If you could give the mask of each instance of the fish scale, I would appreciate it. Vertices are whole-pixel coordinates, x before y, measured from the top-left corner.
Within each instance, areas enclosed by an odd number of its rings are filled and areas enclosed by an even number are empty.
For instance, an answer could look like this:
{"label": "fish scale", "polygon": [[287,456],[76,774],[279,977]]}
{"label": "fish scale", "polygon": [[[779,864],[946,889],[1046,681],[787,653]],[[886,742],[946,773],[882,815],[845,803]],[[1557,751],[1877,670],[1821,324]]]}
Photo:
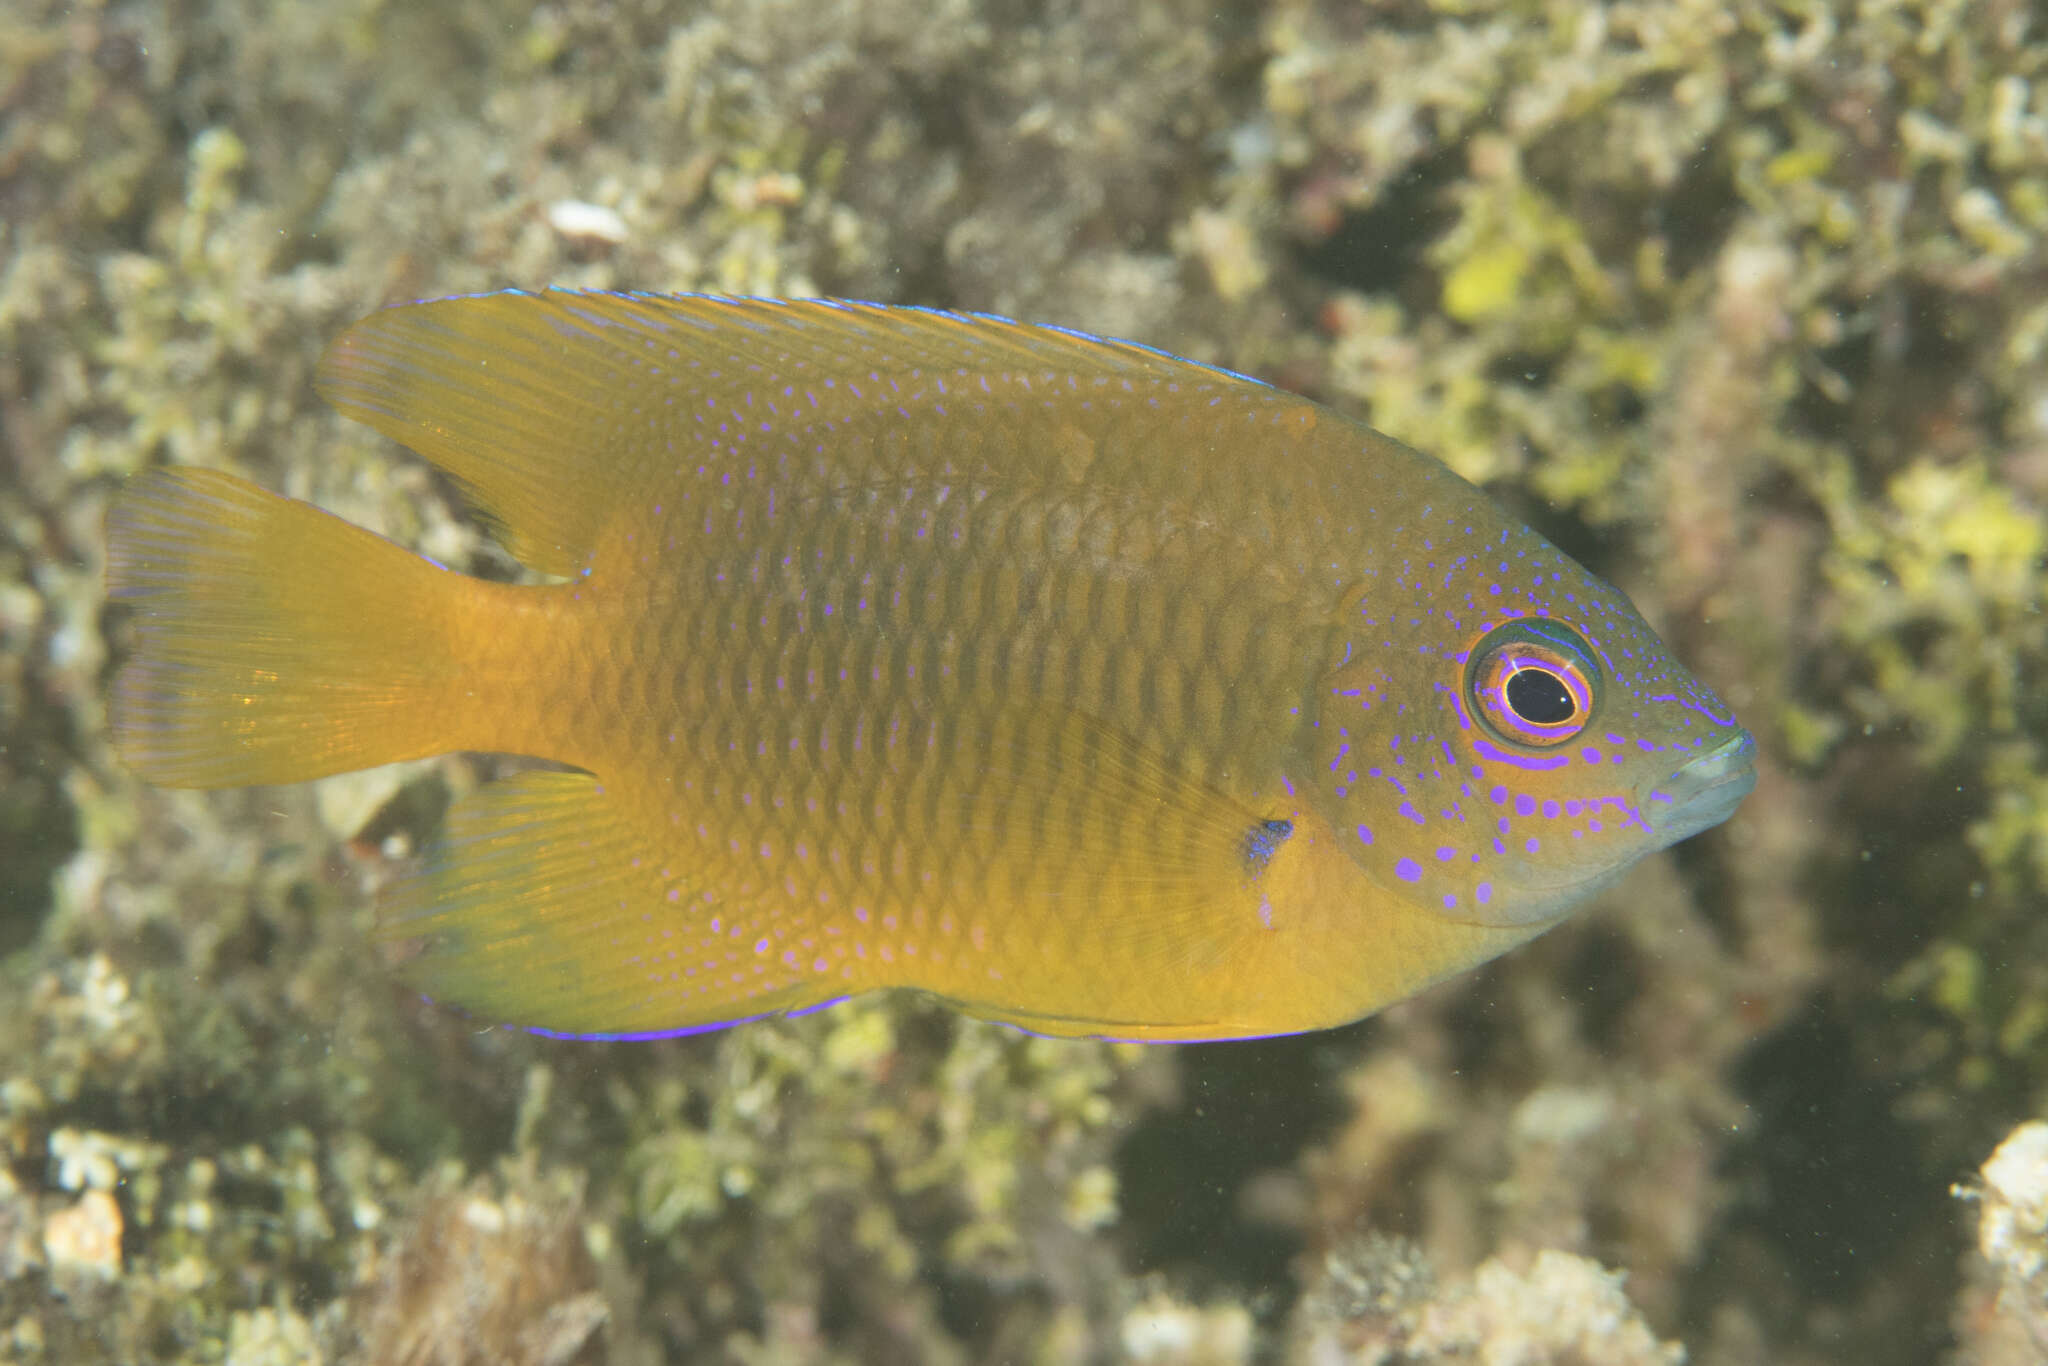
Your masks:
{"label": "fish scale", "polygon": [[[1006,958],[1003,933],[984,923],[986,905],[1030,896],[1027,855],[1044,842],[1030,839],[1010,856],[977,835],[977,800],[1003,796],[972,780],[989,768],[987,752],[970,748],[967,763],[914,765],[917,755],[986,736],[999,709],[987,701],[1013,685],[1083,711],[1122,715],[1141,702],[1127,681],[1182,673],[1161,634],[1133,641],[1119,631],[1088,630],[1096,667],[1047,665],[1042,626],[1052,606],[1095,601],[1104,576],[1096,569],[1064,570],[1042,549],[1036,564],[1014,554],[1018,542],[1045,547],[1041,524],[1058,519],[1031,505],[1006,514],[999,498],[949,501],[979,506],[988,522],[980,539],[1011,567],[1024,563],[1048,584],[1044,594],[1011,599],[1007,615],[965,616],[956,611],[965,600],[985,600],[983,559],[936,553],[897,568],[896,593],[876,601],[871,612],[825,612],[835,596],[849,602],[852,585],[826,578],[816,596],[798,573],[779,579],[776,599],[765,604],[751,591],[767,577],[762,566],[805,562],[804,532],[779,539],[766,490],[732,510],[736,521],[755,527],[752,548],[720,538],[704,565],[679,567],[698,590],[668,599],[683,621],[633,638],[691,641],[681,660],[622,658],[609,674],[628,695],[611,706],[596,696],[588,715],[637,711],[703,717],[712,729],[712,745],[676,757],[670,800],[688,805],[683,783],[705,794],[699,804],[671,809],[671,823],[725,833],[701,841],[687,862],[698,875],[741,897],[781,891],[791,902],[816,904],[819,889],[850,914],[863,903],[892,905],[908,946],[937,929],[942,964],[951,940],[981,941]],[[935,747],[906,742],[913,772],[864,767],[856,733],[884,734],[902,716],[945,718]],[[964,623],[948,639],[1013,643],[976,672],[939,663],[937,617]],[[816,714],[823,698],[769,682],[807,674],[835,677],[841,665],[876,685]],[[913,851],[888,862],[898,875],[885,887],[827,875],[877,839],[889,851]],[[873,564],[891,551],[901,527],[938,521],[906,498],[899,521],[874,524],[848,561]],[[1169,763],[1187,753],[1216,754],[1222,741],[1220,709],[1206,727],[1175,732]],[[1198,628],[1208,609],[1154,582],[1138,596],[1183,603],[1146,614]],[[712,654],[722,629],[758,611],[774,625],[748,634],[748,648]],[[689,659],[721,659],[720,687],[695,685]],[[631,696],[639,680],[676,678],[675,698]],[[1023,833],[1047,823],[1046,812],[1009,811],[1006,823]],[[867,926],[841,923],[845,944],[858,954],[869,947]],[[872,813],[857,829],[818,818],[842,809]],[[881,643],[893,637],[930,646],[916,660]],[[1068,871],[1054,864],[1039,881],[1057,886]],[[602,772],[616,765],[593,750],[586,762]],[[1109,811],[1109,838],[1117,840],[1120,812]],[[1223,696],[1243,680],[1225,678],[1214,695]],[[843,975],[857,971],[841,953],[834,964]],[[752,856],[760,848],[781,852],[780,861]],[[765,935],[780,947],[794,929]],[[933,901],[930,885],[952,890]]]}
{"label": "fish scale", "polygon": [[191,787],[289,781],[456,748],[499,750],[555,761],[458,800],[417,872],[388,893],[381,929],[422,991],[480,1016],[555,1034],[618,1038],[680,1033],[904,987],[1040,1032],[1151,1040],[1224,1039],[1323,1027],[1355,1018],[1540,933],[1647,853],[1726,818],[1753,781],[1751,739],[1618,594],[1438,463],[1284,391],[1139,346],[993,318],[845,303],[552,293],[438,301],[374,314],[330,347],[318,383],[342,411],[409,445],[453,477],[508,549],[555,584],[483,584],[224,473],[166,469],[132,479],[109,516],[109,591],[134,608],[135,646],[111,698],[115,746],[147,778]]}

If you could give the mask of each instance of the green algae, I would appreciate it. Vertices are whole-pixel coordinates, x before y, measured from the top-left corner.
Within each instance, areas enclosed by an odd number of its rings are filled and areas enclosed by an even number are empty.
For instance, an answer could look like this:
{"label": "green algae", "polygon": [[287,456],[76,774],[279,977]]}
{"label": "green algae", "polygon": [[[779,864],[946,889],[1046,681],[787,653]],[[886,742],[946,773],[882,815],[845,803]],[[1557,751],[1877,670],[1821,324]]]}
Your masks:
{"label": "green algae", "polygon": [[[1236,1360],[1380,1336],[1394,1360],[1467,1360],[1517,1325],[1477,1318],[1472,1285],[1530,1304],[1560,1285],[1633,1335],[1568,1345],[1587,1361],[1658,1360],[1678,1337],[1701,1359],[1931,1359],[1959,1245],[1939,1192],[2047,1095],[2048,734],[2043,509],[2048,499],[2048,47],[2028,6],[1954,3],[1340,3],[768,4],[29,4],[0,23],[0,898],[0,1356],[29,1361]],[[125,637],[99,592],[99,518],[119,478],[161,460],[229,466],[480,573],[515,572],[432,477],[319,409],[307,383],[318,348],[348,319],[393,298],[540,283],[852,295],[999,310],[1141,338],[1317,392],[1493,486],[1622,583],[1764,737],[1767,781],[1729,831],[1643,873],[1586,922],[1360,1030],[1278,1047],[1264,1087],[1323,1086],[1337,1119],[1285,1133],[1209,1054],[1047,1043],[887,1000],[676,1045],[568,1047],[471,1027],[399,996],[366,941],[375,889],[484,763],[461,758],[299,791],[205,795],[141,789],[105,752],[101,687]],[[1898,1213],[1836,1284],[1809,1246],[1863,1225],[1801,1226],[1830,1199]],[[1219,1244],[1138,1258],[1172,1212],[1140,1188],[1218,1204]],[[1306,1249],[1297,1276],[1247,1284],[1229,1243],[1280,1235]],[[1116,1145],[1141,1121],[1175,1137],[1163,1170],[1131,1182]],[[1816,1014],[1871,1109],[1832,1109]],[[571,200],[614,214],[622,234],[564,233],[549,209]],[[1852,1127],[1881,1130],[1907,1160],[1860,1165]],[[1787,1169],[1818,1189],[1813,1204],[1756,1199]],[[1218,1126],[1256,1134],[1227,1165],[1199,1137]]]}

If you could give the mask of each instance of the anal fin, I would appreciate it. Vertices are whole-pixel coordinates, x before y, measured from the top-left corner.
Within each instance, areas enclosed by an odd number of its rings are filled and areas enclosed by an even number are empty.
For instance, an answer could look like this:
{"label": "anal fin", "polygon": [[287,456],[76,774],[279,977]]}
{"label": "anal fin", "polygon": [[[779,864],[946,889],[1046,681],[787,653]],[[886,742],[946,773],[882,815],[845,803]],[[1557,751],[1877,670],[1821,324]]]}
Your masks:
{"label": "anal fin", "polygon": [[581,773],[532,771],[488,785],[455,804],[421,871],[388,894],[380,937],[420,941],[421,949],[402,969],[426,996],[478,1016],[552,1035],[615,1038],[684,1034],[817,1007],[849,994],[845,982],[789,951],[790,927],[752,908],[732,906],[696,887],[642,838],[595,777]]}

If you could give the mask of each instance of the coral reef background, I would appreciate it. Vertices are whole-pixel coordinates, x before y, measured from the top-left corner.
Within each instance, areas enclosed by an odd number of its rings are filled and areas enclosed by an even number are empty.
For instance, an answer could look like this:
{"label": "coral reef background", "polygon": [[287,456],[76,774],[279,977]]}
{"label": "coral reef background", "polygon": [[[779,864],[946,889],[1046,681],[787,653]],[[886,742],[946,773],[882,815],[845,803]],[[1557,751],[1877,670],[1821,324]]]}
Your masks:
{"label": "coral reef background", "polygon": [[[2042,1360],[2048,1138],[2016,1124],[2048,1109],[2048,522],[2048,18],[2019,0],[814,0],[9,2],[0,21],[0,1352],[6,1362],[1152,1362],[2000,1363]],[[295,789],[201,795],[144,789],[109,758],[101,699],[125,632],[101,594],[103,508],[124,475],[163,460],[231,467],[482,574],[515,572],[424,468],[319,407],[307,379],[324,340],[382,302],[545,283],[848,296],[984,309],[1138,338],[1303,390],[1450,461],[1628,592],[1760,735],[1763,782],[1731,825],[1659,859],[1536,946],[1357,1027],[1302,1039],[1166,1050],[1048,1042],[889,999],[675,1044],[571,1046],[486,1030],[408,1001],[367,945],[375,891],[490,760],[463,756]]]}

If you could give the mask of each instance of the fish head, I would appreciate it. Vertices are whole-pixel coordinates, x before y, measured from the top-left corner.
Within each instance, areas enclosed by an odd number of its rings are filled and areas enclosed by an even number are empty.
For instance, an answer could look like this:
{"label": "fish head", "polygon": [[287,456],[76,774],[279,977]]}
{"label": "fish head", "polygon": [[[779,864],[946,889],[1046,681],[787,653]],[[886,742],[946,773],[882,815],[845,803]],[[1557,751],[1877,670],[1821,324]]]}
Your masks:
{"label": "fish head", "polygon": [[1311,710],[1306,768],[1316,803],[1353,859],[1375,884],[1423,909],[1475,925],[1539,928],[1554,922],[1645,855],[1724,821],[1754,785],[1754,741],[1723,701],[1681,664],[1623,594],[1505,515],[1487,526],[1488,507],[1464,509],[1418,559],[1363,575],[1340,615],[1339,655]]}

